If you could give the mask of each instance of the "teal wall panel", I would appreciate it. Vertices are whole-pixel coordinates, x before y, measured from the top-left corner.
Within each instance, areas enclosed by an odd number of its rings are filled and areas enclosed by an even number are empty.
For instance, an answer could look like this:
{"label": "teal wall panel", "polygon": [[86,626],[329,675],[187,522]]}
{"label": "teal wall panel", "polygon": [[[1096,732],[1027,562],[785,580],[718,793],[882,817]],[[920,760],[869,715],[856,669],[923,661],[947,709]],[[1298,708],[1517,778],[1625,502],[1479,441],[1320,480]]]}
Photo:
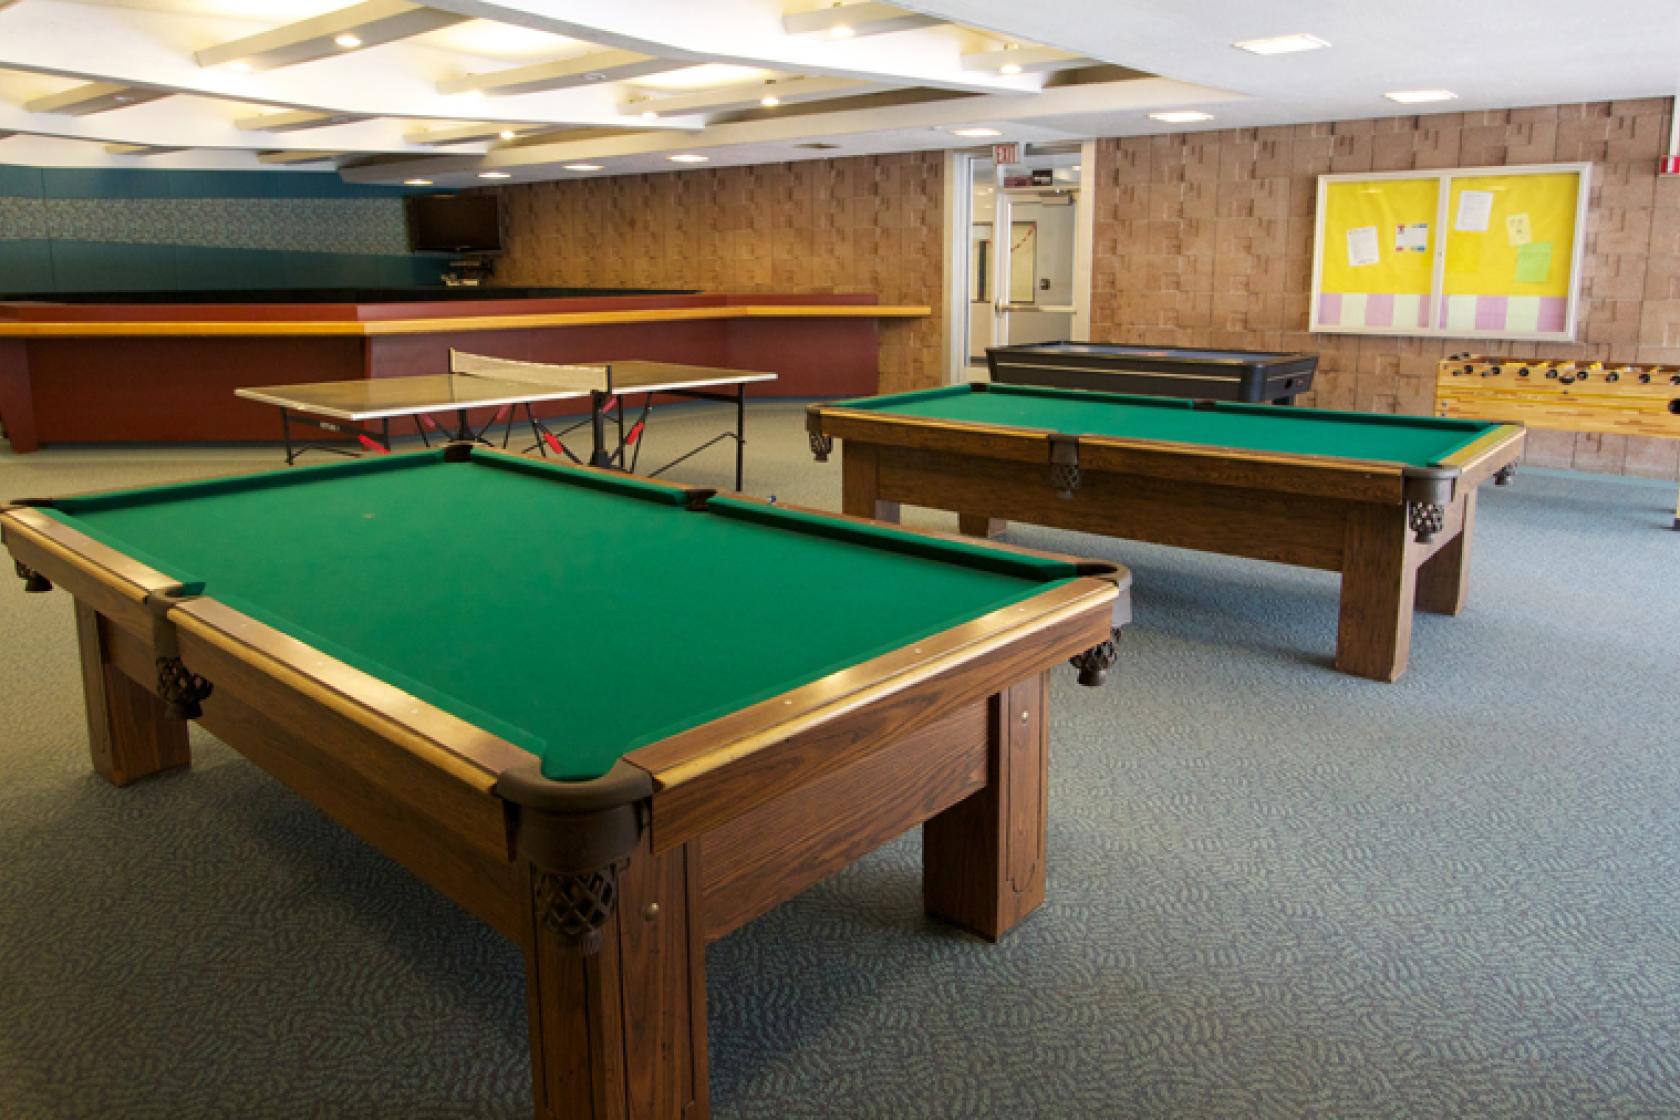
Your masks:
{"label": "teal wall panel", "polygon": [[408,253],[402,200],[411,190],[345,183],[335,175],[292,172],[242,172],[0,167],[0,292],[429,286],[438,284],[448,261],[440,256]]}
{"label": "teal wall panel", "polygon": [[43,292],[55,290],[50,245],[46,239],[20,240],[0,242],[0,291],[23,292]]}

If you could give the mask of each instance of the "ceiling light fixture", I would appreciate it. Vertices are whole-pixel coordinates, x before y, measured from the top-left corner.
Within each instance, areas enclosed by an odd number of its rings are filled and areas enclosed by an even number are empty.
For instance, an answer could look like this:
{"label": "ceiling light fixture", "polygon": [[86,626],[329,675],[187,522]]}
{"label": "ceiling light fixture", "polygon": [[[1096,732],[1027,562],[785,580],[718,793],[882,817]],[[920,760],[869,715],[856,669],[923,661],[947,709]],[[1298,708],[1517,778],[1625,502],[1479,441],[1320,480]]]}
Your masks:
{"label": "ceiling light fixture", "polygon": [[1276,55],[1316,50],[1329,47],[1331,43],[1309,34],[1297,33],[1265,38],[1241,41],[1232,44],[1235,48],[1259,55]]}
{"label": "ceiling light fixture", "polygon": [[651,110],[645,110],[640,113],[641,118],[645,120],[658,120],[658,113],[650,109]]}
{"label": "ceiling light fixture", "polygon": [[252,72],[252,66],[249,62],[242,60],[236,60],[227,64],[227,69],[236,73],[247,74]]}
{"label": "ceiling light fixture", "polygon": [[1022,71],[1022,67],[1018,64],[1012,62],[1003,64],[999,68],[1000,74],[1008,76],[1019,75]]}
{"label": "ceiling light fixture", "polygon": [[846,39],[851,38],[854,34],[854,29],[849,25],[843,24],[836,24],[830,28],[829,33],[830,37],[834,39]]}
{"label": "ceiling light fixture", "polygon": [[997,129],[981,127],[951,129],[954,135],[966,138],[988,138],[1001,136],[1002,132]]}
{"label": "ceiling light fixture", "polygon": [[343,33],[335,37],[333,41],[338,47],[349,50],[357,48],[363,45],[362,39],[355,35],[350,33]]}
{"label": "ceiling light fixture", "polygon": [[508,141],[514,139],[517,134],[513,129],[504,129],[499,132],[498,136],[501,140]]}
{"label": "ceiling light fixture", "polygon": [[425,178],[411,178],[403,181],[403,185],[410,186],[429,186],[433,185],[433,181]]}
{"label": "ceiling light fixture", "polygon": [[1167,123],[1180,124],[1195,123],[1212,120],[1213,116],[1207,113],[1198,111],[1168,111],[1148,114],[1151,119]]}
{"label": "ceiling light fixture", "polygon": [[666,158],[671,162],[693,164],[708,162],[710,158],[704,155],[688,153],[670,155]]}
{"label": "ceiling light fixture", "polygon": [[1456,99],[1457,95],[1450,90],[1438,89],[1427,89],[1403,90],[1386,92],[1383,96],[1389,100],[1404,104],[1413,104],[1446,101]]}
{"label": "ceiling light fixture", "polygon": [[561,165],[564,170],[583,172],[590,172],[604,170],[603,165],[587,163],[572,163]]}
{"label": "ceiling light fixture", "polygon": [[500,171],[486,171],[478,173],[478,178],[494,180],[501,179],[506,179],[511,177],[509,173]]}
{"label": "ceiling light fixture", "polygon": [[761,106],[768,108],[773,108],[781,104],[780,99],[773,95],[767,95],[760,99]]}

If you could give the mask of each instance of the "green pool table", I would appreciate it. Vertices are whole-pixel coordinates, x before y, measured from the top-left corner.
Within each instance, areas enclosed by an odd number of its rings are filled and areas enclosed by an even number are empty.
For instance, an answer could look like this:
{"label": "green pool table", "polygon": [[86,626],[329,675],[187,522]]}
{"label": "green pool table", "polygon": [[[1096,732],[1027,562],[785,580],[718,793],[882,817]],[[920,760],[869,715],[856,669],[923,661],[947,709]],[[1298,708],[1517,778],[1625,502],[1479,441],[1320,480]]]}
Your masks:
{"label": "green pool table", "polygon": [[1351,674],[1392,682],[1406,671],[1413,609],[1457,615],[1465,603],[1477,488],[1491,477],[1504,484],[1515,472],[1525,434],[1520,426],[1474,421],[1274,407],[1007,385],[976,384],[811,406],[807,419],[812,449],[820,461],[843,439],[843,508],[846,513],[894,520],[898,502],[955,510],[964,533],[996,537],[1013,520],[1341,572],[1342,577],[1336,667]]}
{"label": "green pool table", "polygon": [[1088,685],[1105,676],[1129,603],[1125,569],[784,507],[455,444],[446,450],[5,507],[0,530],[30,591],[62,587],[74,596],[94,767],[117,784],[188,763],[187,719],[194,720],[523,947],[527,963],[536,1116],[551,1120],[707,1115],[704,946],[914,825],[923,824],[926,909],[990,939],[1001,936],[1044,898],[1048,670],[1071,657]]}

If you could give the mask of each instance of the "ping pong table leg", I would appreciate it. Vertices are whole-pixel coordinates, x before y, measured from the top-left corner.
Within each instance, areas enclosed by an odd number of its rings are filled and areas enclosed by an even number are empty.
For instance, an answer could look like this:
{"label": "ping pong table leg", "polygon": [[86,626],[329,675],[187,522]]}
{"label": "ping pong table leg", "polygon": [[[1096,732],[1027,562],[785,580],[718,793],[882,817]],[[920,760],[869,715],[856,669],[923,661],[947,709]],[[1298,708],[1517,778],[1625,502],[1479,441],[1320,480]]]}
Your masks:
{"label": "ping pong table leg", "polygon": [[280,410],[282,425],[286,464],[290,466],[295,464],[296,454],[294,450],[290,431],[289,410],[283,407]]}
{"label": "ping pong table leg", "polygon": [[[591,420],[592,446],[590,465],[595,467],[608,468],[612,467],[612,457],[605,449],[605,418],[603,412],[603,405],[606,395],[596,391],[591,391]],[[622,401],[621,403],[620,434],[622,441]],[[619,451],[622,453],[622,442]]]}
{"label": "ping pong table leg", "polygon": [[737,418],[735,490],[740,491],[744,490],[744,462],[745,388],[745,382],[736,385],[736,404]]}

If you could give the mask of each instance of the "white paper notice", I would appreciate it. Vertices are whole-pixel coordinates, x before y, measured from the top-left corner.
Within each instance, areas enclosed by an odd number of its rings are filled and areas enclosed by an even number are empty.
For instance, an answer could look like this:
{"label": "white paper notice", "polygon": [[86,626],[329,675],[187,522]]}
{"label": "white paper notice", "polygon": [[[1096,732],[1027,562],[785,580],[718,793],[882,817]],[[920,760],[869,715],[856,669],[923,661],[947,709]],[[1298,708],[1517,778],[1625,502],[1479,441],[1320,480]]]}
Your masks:
{"label": "white paper notice", "polygon": [[1349,267],[1359,267],[1379,264],[1379,247],[1377,226],[1352,228],[1347,231],[1347,247]]}
{"label": "white paper notice", "polygon": [[1494,198],[1493,192],[1488,191],[1464,190],[1460,195],[1454,226],[1454,230],[1466,232],[1484,232],[1488,230]]}
{"label": "white paper notice", "polygon": [[1427,223],[1396,225],[1395,252],[1427,252],[1429,245],[1429,227]]}

